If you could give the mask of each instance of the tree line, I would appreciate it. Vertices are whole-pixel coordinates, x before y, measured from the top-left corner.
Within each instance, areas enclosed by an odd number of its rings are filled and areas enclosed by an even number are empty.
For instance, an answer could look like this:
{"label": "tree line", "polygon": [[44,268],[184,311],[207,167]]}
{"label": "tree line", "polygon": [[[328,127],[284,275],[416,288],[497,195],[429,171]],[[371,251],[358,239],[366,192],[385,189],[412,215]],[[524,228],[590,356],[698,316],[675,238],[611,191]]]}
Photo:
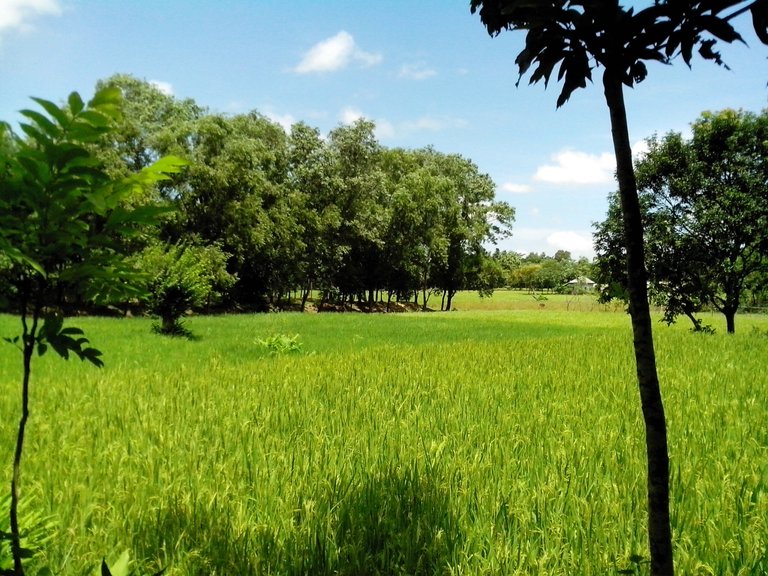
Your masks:
{"label": "tree line", "polygon": [[100,82],[97,88],[119,87],[124,99],[123,121],[93,149],[116,176],[134,172],[169,154],[188,159],[188,169],[158,186],[154,195],[141,201],[175,207],[146,246],[137,246],[136,260],[155,280],[154,291],[176,291],[178,307],[222,303],[228,306],[261,309],[282,305],[290,296],[297,296],[303,310],[311,293],[320,295],[320,306],[386,300],[427,299],[434,293],[441,294],[440,307],[448,310],[457,290],[492,288],[491,257],[485,247],[510,234],[515,209],[495,199],[495,183],[469,159],[428,148],[413,150],[384,148],[376,139],[374,124],[364,119],[337,127],[324,137],[319,130],[299,121],[288,131],[256,111],[235,115],[213,114],[190,99],[180,100],[164,93],[148,82],[126,75],[117,75]]}

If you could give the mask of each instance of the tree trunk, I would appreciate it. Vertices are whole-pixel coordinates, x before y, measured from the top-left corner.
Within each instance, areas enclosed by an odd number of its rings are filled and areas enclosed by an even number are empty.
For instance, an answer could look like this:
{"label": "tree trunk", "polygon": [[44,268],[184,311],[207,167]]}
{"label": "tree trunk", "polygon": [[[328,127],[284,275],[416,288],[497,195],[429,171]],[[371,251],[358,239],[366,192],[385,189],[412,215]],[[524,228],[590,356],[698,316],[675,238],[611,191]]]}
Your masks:
{"label": "tree trunk", "polygon": [[22,317],[23,331],[23,371],[22,394],[22,414],[18,428],[16,445],[14,455],[11,489],[11,500],[9,517],[11,533],[11,548],[14,565],[13,572],[15,576],[25,576],[22,561],[23,556],[20,539],[20,529],[18,521],[19,488],[21,464],[26,426],[29,415],[29,384],[31,372],[31,360],[33,355],[38,323],[39,308],[35,308],[32,321],[31,329],[28,330],[25,311]]}
{"label": "tree trunk", "polygon": [[727,331],[728,334],[735,334],[735,319],[736,309],[728,307],[728,308],[723,309],[723,313],[725,317],[726,321]]}
{"label": "tree trunk", "polygon": [[656,576],[674,575],[669,506],[669,462],[665,416],[656,367],[650,311],[647,293],[647,275],[645,267],[643,230],[630,144],[620,71],[606,70],[603,79],[606,102],[609,108],[621,203],[627,254],[629,301],[638,383],[646,433],[648,506],[648,527],[651,562],[651,575]]}
{"label": "tree trunk", "polygon": [[452,300],[457,291],[450,289],[448,293],[445,310],[447,311],[451,311],[452,307]]}

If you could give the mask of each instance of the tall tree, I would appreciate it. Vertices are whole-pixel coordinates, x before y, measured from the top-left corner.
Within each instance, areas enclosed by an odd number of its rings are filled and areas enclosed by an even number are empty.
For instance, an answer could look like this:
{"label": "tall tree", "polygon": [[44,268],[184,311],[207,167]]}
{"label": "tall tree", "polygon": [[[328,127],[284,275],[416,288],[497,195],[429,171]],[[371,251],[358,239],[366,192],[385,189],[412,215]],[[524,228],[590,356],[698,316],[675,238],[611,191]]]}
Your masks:
{"label": "tall tree", "polygon": [[172,154],[183,157],[188,156],[190,137],[194,129],[195,122],[205,115],[206,110],[191,99],[178,99],[152,83],[127,74],[117,74],[97,82],[96,89],[113,88],[120,90],[123,102],[123,112],[117,129],[111,132],[106,139],[107,146],[100,146],[99,154],[106,162],[111,171],[121,174],[129,174],[147,167],[163,155]]}
{"label": "tall tree", "polygon": [[220,243],[223,250],[230,254],[229,271],[239,277],[233,290],[242,302],[264,306],[271,293],[275,293],[293,278],[288,270],[302,248],[288,190],[288,154],[287,137],[282,127],[255,111],[237,116],[207,115],[196,122],[191,136],[189,157],[193,164],[183,180],[176,182],[176,200],[179,206],[180,218],[176,234],[180,239],[195,234],[205,244]]}
{"label": "tall tree", "polygon": [[603,90],[610,116],[626,246],[629,300],[638,382],[645,425],[648,468],[649,539],[652,575],[674,574],[669,511],[669,464],[665,416],[657,373],[646,282],[642,221],[633,166],[623,89],[645,79],[647,61],[668,62],[679,53],[689,65],[695,47],[704,58],[722,63],[720,55],[713,49],[718,39],[733,43],[741,38],[729,21],[735,12],[724,16],[724,12],[745,4],[738,12],[751,8],[755,27],[763,42],[768,35],[767,0],[756,0],[747,3],[731,0],[686,1],[678,0],[660,0],[638,11],[621,5],[617,0],[471,0],[471,12],[479,11],[481,19],[490,34],[496,35],[505,30],[527,30],[525,47],[516,58],[521,79],[533,66],[530,82],[548,82],[557,66],[557,79],[563,81],[563,88],[557,100],[558,107],[564,104],[576,89],[586,87],[594,68],[603,68]]}
{"label": "tall tree", "polygon": [[343,295],[363,297],[366,293],[370,301],[379,284],[381,267],[381,252],[383,231],[386,225],[385,188],[384,175],[380,165],[382,149],[375,136],[375,125],[368,120],[360,119],[350,125],[340,126],[330,132],[328,139],[328,152],[332,170],[332,182],[328,189],[340,218],[334,248],[340,252],[341,262],[334,276],[334,285]]}
{"label": "tall tree", "polygon": [[[758,114],[725,110],[717,113],[706,112],[692,124],[692,139],[686,140],[678,133],[669,133],[660,139],[655,137],[648,140],[649,150],[635,165],[644,219],[646,242],[653,247],[646,255],[651,290],[658,295],[670,322],[681,314],[688,316],[699,330],[702,325],[695,315],[705,303],[711,305],[725,316],[728,333],[735,332],[735,315],[747,286],[760,287],[761,272],[768,269],[768,111]],[[596,245],[602,280],[626,284],[624,276],[613,265],[623,260],[618,240],[622,224],[616,220],[616,208],[611,208],[606,220],[597,226]]]}

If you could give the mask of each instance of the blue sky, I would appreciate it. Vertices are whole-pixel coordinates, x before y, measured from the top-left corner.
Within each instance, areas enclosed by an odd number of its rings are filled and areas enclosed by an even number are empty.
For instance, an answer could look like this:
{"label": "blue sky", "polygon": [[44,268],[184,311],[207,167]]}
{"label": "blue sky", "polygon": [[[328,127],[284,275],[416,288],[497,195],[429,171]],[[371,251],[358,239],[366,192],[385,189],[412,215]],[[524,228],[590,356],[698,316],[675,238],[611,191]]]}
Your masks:
{"label": "blue sky", "polygon": [[[287,126],[300,119],[325,131],[363,116],[376,122],[379,141],[387,147],[416,148],[431,145],[439,151],[469,157],[497,183],[497,198],[507,201],[518,210],[513,235],[501,248],[552,254],[559,249],[570,250],[574,256],[592,256],[591,223],[604,217],[607,194],[615,188],[609,121],[599,82],[575,93],[563,109],[554,108],[559,87],[528,86],[526,78],[517,89],[514,59],[525,39],[522,33],[505,33],[491,40],[477,16],[469,13],[469,0],[249,0],[0,0],[0,119],[17,123],[19,109],[32,106],[29,95],[59,101],[73,90],[90,97],[96,81],[116,73],[128,73],[152,82],[179,97],[189,97],[216,112],[239,113],[254,109]],[[697,59],[691,71],[679,60],[673,66],[651,65],[648,79],[626,95],[631,135],[640,150],[643,138],[672,130],[685,132],[702,111],[738,108],[758,112],[768,106],[768,50],[754,36],[748,19],[736,23],[750,46],[721,47],[731,71]]]}

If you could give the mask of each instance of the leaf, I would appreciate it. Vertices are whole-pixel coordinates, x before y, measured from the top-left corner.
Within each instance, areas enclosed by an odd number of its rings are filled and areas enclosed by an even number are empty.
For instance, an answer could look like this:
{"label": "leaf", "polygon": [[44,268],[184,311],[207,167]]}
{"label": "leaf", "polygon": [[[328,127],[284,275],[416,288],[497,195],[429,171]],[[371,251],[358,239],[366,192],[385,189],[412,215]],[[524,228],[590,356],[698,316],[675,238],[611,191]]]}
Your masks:
{"label": "leaf", "polygon": [[718,17],[709,15],[703,15],[698,18],[698,23],[702,25],[703,29],[707,31],[723,41],[730,43],[741,40],[742,38],[728,21]]}
{"label": "leaf", "polygon": [[100,368],[104,366],[104,362],[101,360],[102,352],[96,349],[92,348],[83,349],[80,355],[81,360],[90,362],[92,364],[96,367]]}
{"label": "leaf", "polygon": [[753,24],[755,32],[759,40],[764,44],[768,45],[768,0],[756,0],[750,7],[753,19]]}
{"label": "leaf", "polygon": [[111,571],[104,558],[102,561],[101,570],[102,576],[129,576],[130,556],[129,551],[125,550],[114,563],[113,561]]}
{"label": "leaf", "polygon": [[119,87],[110,86],[100,89],[88,103],[89,108],[102,108],[106,106],[120,106],[122,102],[122,93]]}
{"label": "leaf", "polygon": [[70,120],[61,108],[52,102],[40,98],[32,97],[31,99],[37,103],[50,115],[57,121],[60,126],[65,127],[67,126]]}
{"label": "leaf", "polygon": [[112,119],[99,111],[91,110],[85,110],[78,115],[78,120],[84,120],[96,128],[106,128],[110,126],[112,122]]}
{"label": "leaf", "polygon": [[85,105],[80,95],[76,92],[72,92],[68,98],[68,104],[71,111],[73,115],[77,115],[84,109]]}
{"label": "leaf", "polygon": [[16,248],[8,245],[4,250],[5,255],[13,261],[22,266],[28,268],[45,278],[47,275],[43,267],[34,259],[24,254]]}
{"label": "leaf", "polygon": [[25,123],[21,123],[20,126],[21,130],[36,142],[42,146],[46,146],[50,141],[48,137],[35,126]]}
{"label": "leaf", "polygon": [[47,117],[39,112],[25,109],[20,111],[21,114],[31,120],[40,128],[52,139],[58,138],[61,134],[61,129]]}

